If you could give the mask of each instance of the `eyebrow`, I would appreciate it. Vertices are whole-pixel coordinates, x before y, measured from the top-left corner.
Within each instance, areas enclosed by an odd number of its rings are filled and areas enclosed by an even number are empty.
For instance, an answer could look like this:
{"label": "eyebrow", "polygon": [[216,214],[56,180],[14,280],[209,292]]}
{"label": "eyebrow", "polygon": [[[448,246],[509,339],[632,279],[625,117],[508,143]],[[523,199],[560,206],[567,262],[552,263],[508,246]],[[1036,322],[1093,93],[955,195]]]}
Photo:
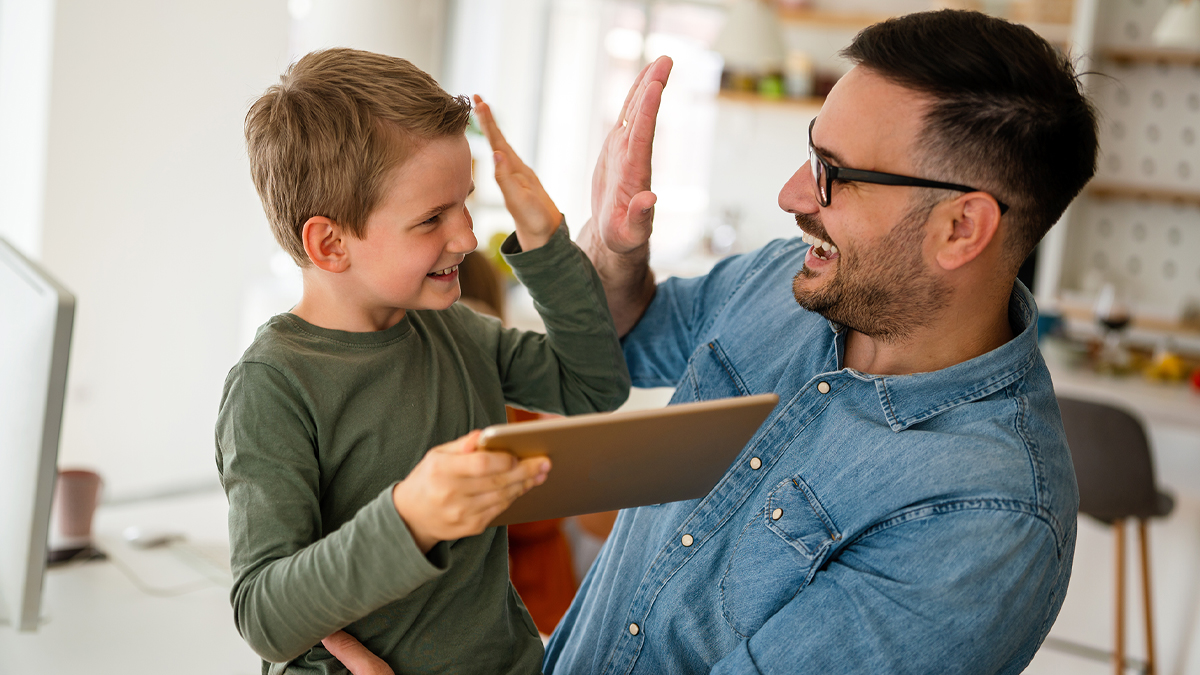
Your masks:
{"label": "eyebrow", "polygon": [[[415,222],[421,223],[436,215],[449,209],[457,204],[457,202],[450,202],[438,205],[428,210],[418,217]],[[475,185],[472,180],[471,186],[468,192],[468,198],[475,190]]]}
{"label": "eyebrow", "polygon": [[817,152],[821,156],[828,161],[830,161],[840,167],[845,167],[845,162],[839,154],[829,149],[813,143],[812,139],[810,134],[809,142]]}

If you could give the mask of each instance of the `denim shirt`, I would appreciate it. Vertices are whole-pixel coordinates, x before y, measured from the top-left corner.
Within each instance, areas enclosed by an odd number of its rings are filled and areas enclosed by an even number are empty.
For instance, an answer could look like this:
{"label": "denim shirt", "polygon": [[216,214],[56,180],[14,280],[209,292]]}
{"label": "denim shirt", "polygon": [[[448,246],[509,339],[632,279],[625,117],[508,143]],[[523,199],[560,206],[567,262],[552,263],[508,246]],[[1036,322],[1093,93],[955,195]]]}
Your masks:
{"label": "denim shirt", "polygon": [[781,401],[708,495],[702,499],[624,510],[549,644],[543,669],[556,674],[964,672],[1017,674],[1028,664],[1056,618],[1067,588],[1075,542],[1078,492],[1052,384],[1036,343],[1036,309],[1030,292],[1017,282],[1008,307],[1015,338],[989,353],[940,371],[900,376],[873,376],[842,367],[846,330],[796,305],[790,282],[802,265],[807,245],[794,240],[773,242],[757,252],[725,260],[704,278],[667,280],[623,346],[635,387],[676,386],[673,403],[775,392]]}

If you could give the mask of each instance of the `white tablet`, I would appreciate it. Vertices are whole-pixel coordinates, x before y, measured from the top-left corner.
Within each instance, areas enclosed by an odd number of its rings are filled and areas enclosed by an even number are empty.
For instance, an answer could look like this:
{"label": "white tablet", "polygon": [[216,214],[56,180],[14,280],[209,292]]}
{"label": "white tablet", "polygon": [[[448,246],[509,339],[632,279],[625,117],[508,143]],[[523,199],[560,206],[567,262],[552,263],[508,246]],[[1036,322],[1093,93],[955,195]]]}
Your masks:
{"label": "white tablet", "polygon": [[553,465],[545,483],[524,494],[490,524],[504,525],[697,498],[707,495],[779,401],[775,393],[674,405],[659,409],[594,414],[487,427],[478,442],[483,449],[511,452],[519,457],[548,456]]}

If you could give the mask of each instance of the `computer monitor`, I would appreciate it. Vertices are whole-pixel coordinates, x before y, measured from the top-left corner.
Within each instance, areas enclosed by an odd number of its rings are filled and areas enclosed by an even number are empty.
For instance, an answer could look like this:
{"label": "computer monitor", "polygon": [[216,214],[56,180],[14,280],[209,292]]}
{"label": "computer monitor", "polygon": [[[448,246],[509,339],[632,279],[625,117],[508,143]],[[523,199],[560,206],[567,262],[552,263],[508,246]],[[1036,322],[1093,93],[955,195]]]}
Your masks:
{"label": "computer monitor", "polygon": [[38,628],[52,498],[53,494],[75,302],[74,297],[43,270],[0,237],[0,621],[20,631],[34,631]]}

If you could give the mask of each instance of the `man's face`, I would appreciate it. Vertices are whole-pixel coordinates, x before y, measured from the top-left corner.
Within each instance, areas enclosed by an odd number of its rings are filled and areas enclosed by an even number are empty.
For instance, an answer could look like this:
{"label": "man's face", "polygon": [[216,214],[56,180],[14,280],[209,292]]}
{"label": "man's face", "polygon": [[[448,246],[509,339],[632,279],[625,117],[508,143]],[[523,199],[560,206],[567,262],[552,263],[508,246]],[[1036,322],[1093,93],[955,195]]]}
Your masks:
{"label": "man's face", "polygon": [[472,220],[465,203],[473,188],[469,147],[465,135],[426,141],[407,161],[388,175],[385,184],[385,195],[374,211],[368,216],[365,235],[362,239],[348,238],[347,245],[351,261],[350,273],[356,278],[361,303],[371,309],[444,309],[454,303],[460,296],[457,266],[477,244],[472,227]]}
{"label": "man's face", "polygon": [[[809,243],[824,242],[809,249],[802,269],[794,278],[793,291],[799,305],[864,334],[885,341],[903,340],[946,303],[946,288],[925,255],[927,206],[922,207],[915,188],[834,181],[829,207],[820,207],[810,164],[803,165],[781,190],[778,203],[784,210],[794,214]],[[830,94],[812,130],[812,141],[818,153],[834,166],[919,176],[913,158],[922,121],[924,100],[915,93],[891,83],[871,71],[857,67],[841,79]]]}

